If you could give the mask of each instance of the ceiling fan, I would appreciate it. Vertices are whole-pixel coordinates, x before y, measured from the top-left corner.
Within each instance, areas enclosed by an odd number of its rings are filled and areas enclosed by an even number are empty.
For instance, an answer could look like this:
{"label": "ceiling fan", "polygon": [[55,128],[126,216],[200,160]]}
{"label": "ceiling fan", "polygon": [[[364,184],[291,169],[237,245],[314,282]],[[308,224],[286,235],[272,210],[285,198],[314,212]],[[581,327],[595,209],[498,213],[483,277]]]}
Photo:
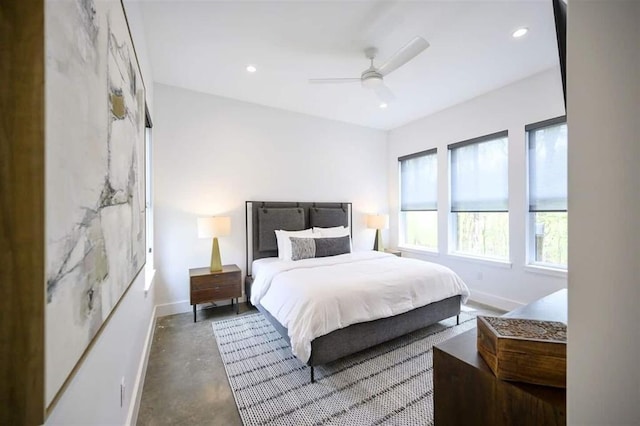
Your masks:
{"label": "ceiling fan", "polygon": [[315,84],[334,83],[345,83],[360,82],[364,88],[373,89],[380,100],[386,103],[393,101],[395,98],[390,89],[384,85],[384,77],[408,62],[429,47],[429,43],[423,38],[418,35],[399,50],[381,66],[376,68],[373,63],[378,50],[374,47],[370,47],[364,50],[366,58],[370,60],[370,67],[363,71],[359,78],[338,78],[310,79],[309,83]]}

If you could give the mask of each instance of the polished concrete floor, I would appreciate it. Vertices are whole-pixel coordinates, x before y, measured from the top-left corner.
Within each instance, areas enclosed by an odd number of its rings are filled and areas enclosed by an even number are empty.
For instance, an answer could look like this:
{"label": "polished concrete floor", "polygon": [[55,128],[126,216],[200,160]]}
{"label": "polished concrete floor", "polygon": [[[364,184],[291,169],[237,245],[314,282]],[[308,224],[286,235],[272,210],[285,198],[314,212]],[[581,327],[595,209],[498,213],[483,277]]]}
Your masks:
{"label": "polished concrete floor", "polygon": [[[198,321],[193,323],[192,313],[187,313],[158,318],[151,348],[137,424],[143,426],[166,425],[219,425],[230,426],[242,424],[225,372],[212,329],[211,322],[237,315],[228,305],[198,311]],[[482,305],[470,304],[467,307],[485,314],[495,315],[503,313]],[[240,304],[240,315],[258,312],[253,308]]]}
{"label": "polished concrete floor", "polygon": [[[236,315],[230,305],[198,310],[196,323],[194,323],[192,313],[178,314],[157,319],[145,379],[137,424],[142,426],[167,425],[242,425],[241,420],[226,375],[213,333],[211,322]],[[244,304],[240,304],[240,315],[258,312]]]}

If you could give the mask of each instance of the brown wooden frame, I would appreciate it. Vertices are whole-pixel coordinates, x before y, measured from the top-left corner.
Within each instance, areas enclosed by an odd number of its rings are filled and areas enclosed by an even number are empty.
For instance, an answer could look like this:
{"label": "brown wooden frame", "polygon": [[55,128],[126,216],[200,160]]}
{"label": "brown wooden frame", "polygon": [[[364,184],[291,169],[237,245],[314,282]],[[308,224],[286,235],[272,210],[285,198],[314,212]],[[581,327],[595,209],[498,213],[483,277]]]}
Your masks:
{"label": "brown wooden frame", "polygon": [[45,102],[44,79],[45,60],[44,43],[44,4],[42,0],[2,1],[0,5],[0,85],[0,221],[0,405],[0,424],[32,425],[44,423],[44,260],[44,210]]}

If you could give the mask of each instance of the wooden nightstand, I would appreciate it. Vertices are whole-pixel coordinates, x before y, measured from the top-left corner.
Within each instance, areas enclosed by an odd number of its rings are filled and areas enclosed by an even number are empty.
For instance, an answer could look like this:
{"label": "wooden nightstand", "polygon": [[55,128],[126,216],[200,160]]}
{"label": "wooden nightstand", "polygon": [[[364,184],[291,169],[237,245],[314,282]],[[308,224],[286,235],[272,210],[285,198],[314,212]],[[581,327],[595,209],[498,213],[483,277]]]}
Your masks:
{"label": "wooden nightstand", "polygon": [[387,253],[389,253],[399,257],[403,256],[402,255],[401,251],[396,249],[385,249],[384,251]]}
{"label": "wooden nightstand", "polygon": [[196,307],[198,303],[213,302],[220,300],[231,299],[232,306],[235,297],[236,301],[236,315],[239,311],[238,298],[242,296],[241,279],[241,269],[236,265],[224,265],[222,271],[218,272],[211,272],[209,267],[199,268],[194,268],[189,270],[190,280],[190,303],[193,307],[194,322],[196,322]]}

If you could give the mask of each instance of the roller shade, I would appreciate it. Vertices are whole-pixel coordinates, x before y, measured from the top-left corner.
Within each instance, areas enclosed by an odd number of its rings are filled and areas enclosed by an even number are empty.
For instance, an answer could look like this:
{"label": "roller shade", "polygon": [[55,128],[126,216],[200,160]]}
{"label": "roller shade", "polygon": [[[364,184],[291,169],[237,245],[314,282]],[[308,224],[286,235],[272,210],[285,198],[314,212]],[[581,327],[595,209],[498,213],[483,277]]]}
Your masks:
{"label": "roller shade", "polygon": [[437,151],[434,149],[399,158],[400,168],[401,194],[401,211],[432,211],[437,210]]}
{"label": "roller shade", "polygon": [[556,212],[567,211],[567,126],[563,116],[559,118],[526,127],[529,144],[528,150],[529,166],[529,212]]}
{"label": "roller shade", "polygon": [[508,154],[507,131],[494,134],[451,145],[449,145],[451,166],[451,212],[508,212]]}

